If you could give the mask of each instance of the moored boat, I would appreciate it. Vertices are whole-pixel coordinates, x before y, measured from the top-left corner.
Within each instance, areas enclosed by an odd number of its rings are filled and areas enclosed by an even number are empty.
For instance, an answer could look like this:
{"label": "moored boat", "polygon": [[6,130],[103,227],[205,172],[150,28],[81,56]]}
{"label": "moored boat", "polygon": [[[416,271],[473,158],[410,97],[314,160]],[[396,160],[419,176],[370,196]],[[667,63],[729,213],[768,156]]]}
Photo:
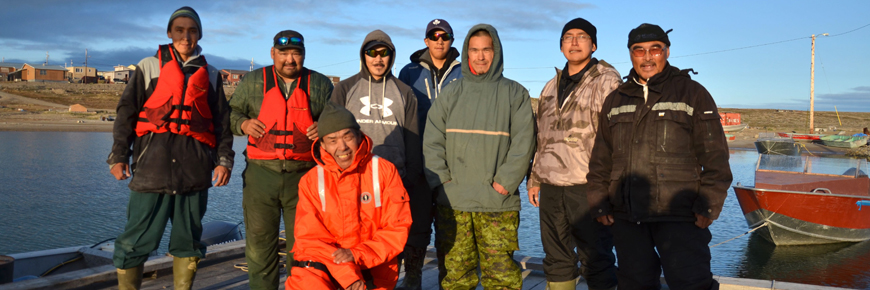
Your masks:
{"label": "moored boat", "polygon": [[[13,254],[8,255],[13,258],[12,277],[13,282],[21,281],[76,271],[89,269],[113,264],[114,239],[109,239],[95,244]],[[239,224],[222,221],[213,221],[203,224],[203,230],[200,242],[205,246],[211,246],[244,239]],[[149,256],[149,260],[161,257],[155,251]]]}
{"label": "moored boat", "polygon": [[797,156],[760,155],[756,173],[754,186],[734,185],[734,190],[749,227],[758,228],[757,233],[776,245],[791,245],[824,244],[846,242],[858,242],[870,239],[870,180],[863,169],[867,162],[860,162],[856,167],[839,174],[829,174],[812,171],[814,161],[819,169],[825,167],[820,157]]}
{"label": "moored boat", "polygon": [[791,138],[795,141],[811,141],[820,140],[821,138],[822,137],[827,135],[823,134],[817,134],[795,133],[777,133],[779,137]]}
{"label": "moored boat", "polygon": [[857,136],[835,135],[830,135],[822,137],[820,140],[823,145],[831,147],[852,148],[856,148],[867,144],[868,140],[868,136]]}
{"label": "moored boat", "polygon": [[738,132],[743,130],[747,128],[747,124],[742,123],[741,115],[738,113],[719,113],[720,117],[720,121],[725,132]]}
{"label": "moored boat", "polygon": [[796,143],[791,139],[787,138],[770,138],[768,139],[759,139],[754,143],[758,153],[761,154],[789,155],[800,155],[800,145]]}

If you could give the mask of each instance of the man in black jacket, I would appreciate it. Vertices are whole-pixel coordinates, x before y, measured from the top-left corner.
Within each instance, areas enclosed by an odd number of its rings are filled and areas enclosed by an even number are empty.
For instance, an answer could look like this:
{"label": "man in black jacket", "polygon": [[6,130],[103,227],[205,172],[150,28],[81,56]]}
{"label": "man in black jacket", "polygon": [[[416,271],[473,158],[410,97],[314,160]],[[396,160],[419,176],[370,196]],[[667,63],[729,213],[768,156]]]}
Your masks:
{"label": "man in black jacket", "polygon": [[587,197],[593,217],[605,225],[611,226],[618,259],[618,289],[659,289],[662,268],[668,285],[672,289],[719,289],[710,271],[710,251],[708,245],[712,237],[708,227],[719,215],[732,180],[728,149],[714,100],[704,87],[689,78],[689,70],[681,71],[667,62],[670,44],[667,33],[657,25],[643,24],[629,32],[628,46],[633,66],[626,82],[608,96],[599,115],[599,125],[587,175],[589,190]]}
{"label": "man in black jacket", "polygon": [[114,143],[108,159],[111,174],[119,181],[133,176],[129,184],[131,191],[125,230],[116,240],[113,260],[118,273],[119,289],[139,289],[142,281],[143,266],[150,253],[158,248],[167,222],[171,220],[172,224],[169,252],[174,258],[173,269],[175,289],[191,289],[198,262],[205,254],[205,246],[200,243],[202,228],[201,218],[205,215],[209,187],[226,185],[230,177],[234,156],[229,121],[230,110],[225,97],[219,71],[208,65],[197,44],[203,35],[198,14],[191,7],[181,7],[170,16],[167,32],[172,44],[160,46],[156,55],[140,61],[118,104],[113,133]]}

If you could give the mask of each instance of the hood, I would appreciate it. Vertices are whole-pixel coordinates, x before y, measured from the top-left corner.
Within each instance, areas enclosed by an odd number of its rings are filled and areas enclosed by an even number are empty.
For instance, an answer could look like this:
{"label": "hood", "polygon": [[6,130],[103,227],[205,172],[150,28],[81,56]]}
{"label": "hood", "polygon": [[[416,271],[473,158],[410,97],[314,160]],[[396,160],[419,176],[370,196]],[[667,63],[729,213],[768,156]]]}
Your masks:
{"label": "hood", "polygon": [[[434,70],[435,68],[434,64],[432,61],[431,56],[428,52],[428,48],[423,48],[413,53],[410,57],[410,61],[413,63],[424,63],[428,65],[430,70]],[[459,51],[454,47],[450,47],[446,56],[445,65],[450,66],[453,61],[460,56]]]}
{"label": "hood", "polygon": [[354,154],[354,160],[350,167],[342,171],[332,156],[321,146],[320,139],[315,140],[312,146],[312,153],[315,162],[319,165],[323,166],[325,170],[337,172],[348,171],[353,171],[361,161],[371,157],[371,140],[366,134],[362,133],[363,140]]}
{"label": "hood", "polygon": [[[461,57],[462,75],[464,79],[475,82],[488,82],[495,81],[502,77],[504,68],[503,65],[503,56],[502,45],[496,29],[492,26],[487,24],[479,24],[472,27],[467,34],[463,45]],[[484,75],[478,75],[472,74],[469,66],[471,63],[468,59],[468,49],[469,41],[473,34],[479,30],[484,30],[488,31],[493,40],[494,56],[489,70]]]}
{"label": "hood", "polygon": [[386,43],[388,47],[392,53],[389,61],[387,65],[387,73],[383,79],[385,79],[392,74],[392,68],[396,58],[396,52],[395,47],[390,38],[386,33],[381,30],[374,30],[367,35],[364,40],[361,46],[359,55],[361,60],[361,72],[363,77],[366,78],[370,77],[371,75],[366,65],[366,61],[364,51],[365,45],[373,41],[378,41]]}

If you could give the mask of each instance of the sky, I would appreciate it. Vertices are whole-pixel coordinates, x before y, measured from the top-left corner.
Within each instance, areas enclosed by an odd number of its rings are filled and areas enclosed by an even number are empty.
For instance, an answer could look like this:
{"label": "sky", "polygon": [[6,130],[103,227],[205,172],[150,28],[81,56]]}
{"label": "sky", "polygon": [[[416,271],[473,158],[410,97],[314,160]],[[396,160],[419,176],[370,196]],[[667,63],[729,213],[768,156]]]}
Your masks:
{"label": "sky", "polygon": [[870,112],[870,84],[865,70],[870,64],[870,0],[826,1],[644,1],[482,0],[398,1],[300,0],[278,1],[96,1],[39,0],[35,1],[4,1],[0,10],[0,61],[44,64],[48,52],[50,65],[83,65],[88,50],[88,65],[106,71],[119,64],[129,65],[155,53],[158,45],[170,42],[165,33],[170,13],[184,5],[195,8],[203,23],[203,39],[199,42],[209,63],[220,69],[249,70],[252,57],[256,68],[272,64],[269,54],[273,36],[281,30],[292,29],[304,34],[306,50],[305,66],[325,74],[347,78],[359,72],[359,50],[366,33],[379,28],[390,35],[396,47],[395,75],[408,63],[410,54],[423,47],[426,23],[440,17],[450,22],[457,40],[452,44],[460,50],[469,28],[478,23],[492,24],[498,31],[504,48],[505,77],[518,81],[528,89],[532,97],[539,96],[543,86],[566,64],[558,43],[563,25],[575,17],[585,18],[597,27],[598,50],[592,56],[613,64],[624,77],[631,68],[627,42],[628,32],[642,23],[651,23],[674,31],[669,34],[671,45],[670,64],[682,69],[691,68],[698,74],[691,77],[706,87],[720,107],[808,110],[810,105],[811,36],[830,33],[816,38],[815,63],[815,111]]}

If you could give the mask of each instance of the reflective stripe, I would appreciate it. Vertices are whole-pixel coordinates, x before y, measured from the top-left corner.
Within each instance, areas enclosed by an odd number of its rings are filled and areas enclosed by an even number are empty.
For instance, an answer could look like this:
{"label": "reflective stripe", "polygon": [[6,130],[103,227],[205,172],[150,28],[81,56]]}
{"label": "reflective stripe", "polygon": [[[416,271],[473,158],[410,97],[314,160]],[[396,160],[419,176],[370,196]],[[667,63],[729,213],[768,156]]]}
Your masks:
{"label": "reflective stripe", "polygon": [[636,105],[624,105],[619,107],[613,108],[611,110],[607,115],[608,119],[611,119],[611,117],[622,113],[634,113],[636,110]]}
{"label": "reflective stripe", "polygon": [[324,179],[324,169],[319,165],[317,166],[318,178],[318,191],[322,206],[322,211],[324,211],[325,213],[326,201]]}
{"label": "reflective stripe", "polygon": [[664,110],[681,111],[686,113],[690,116],[692,116],[695,109],[685,103],[681,102],[660,102],[662,103],[657,103],[653,106],[652,110]]}
{"label": "reflective stripe", "polygon": [[375,202],[375,207],[381,207],[381,193],[379,180],[378,175],[378,164],[379,156],[373,156],[372,161],[373,183]]}
{"label": "reflective stripe", "polygon": [[451,133],[462,133],[477,134],[488,135],[505,136],[510,137],[510,133],[506,132],[498,131],[474,130],[456,129],[455,129],[447,129],[446,132]]}

